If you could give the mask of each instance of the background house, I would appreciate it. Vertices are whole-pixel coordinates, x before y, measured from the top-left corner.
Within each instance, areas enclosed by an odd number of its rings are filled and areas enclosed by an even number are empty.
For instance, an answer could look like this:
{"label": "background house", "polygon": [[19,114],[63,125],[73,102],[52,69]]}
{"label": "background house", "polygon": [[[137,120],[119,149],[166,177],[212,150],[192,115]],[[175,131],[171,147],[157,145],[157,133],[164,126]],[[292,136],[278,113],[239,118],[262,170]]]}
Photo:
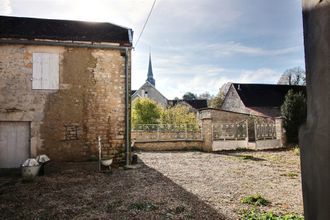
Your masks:
{"label": "background house", "polygon": [[287,85],[259,84],[246,84],[232,83],[224,99],[221,109],[223,110],[265,117],[270,117],[272,118],[281,116],[281,112],[280,109],[284,101],[286,95],[288,91],[292,89],[297,92],[306,92],[306,87],[304,86]]}
{"label": "background house", "polygon": [[137,90],[134,90],[134,93],[132,93],[132,102],[137,98],[148,98],[152,100],[158,104],[163,105],[161,106],[166,107],[167,105],[167,99],[162,93],[157,90],[155,84],[156,82],[153,76],[152,64],[151,59],[151,55],[149,55],[149,62],[148,69],[147,78],[146,82]]}
{"label": "background house", "polygon": [[168,105],[169,107],[173,107],[177,105],[183,105],[187,106],[190,110],[191,111],[196,113],[200,110],[208,107],[207,99],[194,99],[188,100],[179,99],[175,100],[168,100]]}
{"label": "background house", "polygon": [[107,23],[103,23],[29,18],[10,17],[0,16],[0,143],[0,167],[18,167],[26,158],[35,156],[39,154],[47,154],[52,160],[85,160],[97,155],[97,137],[101,136],[104,149],[103,156],[113,157],[117,163],[125,161],[125,143],[128,144],[129,134],[128,127],[130,111],[128,103],[130,88],[130,83],[132,34],[132,30]]}

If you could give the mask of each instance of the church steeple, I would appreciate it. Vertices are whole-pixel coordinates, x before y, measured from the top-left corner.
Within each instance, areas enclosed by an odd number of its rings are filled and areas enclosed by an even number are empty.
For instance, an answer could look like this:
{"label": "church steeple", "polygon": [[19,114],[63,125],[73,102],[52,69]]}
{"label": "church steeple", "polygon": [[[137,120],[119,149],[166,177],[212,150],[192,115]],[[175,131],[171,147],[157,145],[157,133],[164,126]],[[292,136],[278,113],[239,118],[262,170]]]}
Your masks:
{"label": "church steeple", "polygon": [[147,78],[146,82],[147,81],[153,85],[154,87],[155,85],[155,79],[153,77],[152,65],[151,60],[151,55],[149,52],[149,62],[148,71]]}

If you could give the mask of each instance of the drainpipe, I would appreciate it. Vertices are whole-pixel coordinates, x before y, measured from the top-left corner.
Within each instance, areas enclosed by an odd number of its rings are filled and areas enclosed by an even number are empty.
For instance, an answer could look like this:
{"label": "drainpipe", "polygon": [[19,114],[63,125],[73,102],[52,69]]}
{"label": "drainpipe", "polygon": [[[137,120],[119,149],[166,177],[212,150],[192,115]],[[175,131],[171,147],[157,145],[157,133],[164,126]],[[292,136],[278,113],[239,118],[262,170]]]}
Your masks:
{"label": "drainpipe", "polygon": [[130,165],[130,127],[129,112],[130,114],[129,107],[129,84],[128,75],[129,77],[128,70],[128,50],[129,49],[125,48],[125,128],[125,136],[126,162],[126,166]]}

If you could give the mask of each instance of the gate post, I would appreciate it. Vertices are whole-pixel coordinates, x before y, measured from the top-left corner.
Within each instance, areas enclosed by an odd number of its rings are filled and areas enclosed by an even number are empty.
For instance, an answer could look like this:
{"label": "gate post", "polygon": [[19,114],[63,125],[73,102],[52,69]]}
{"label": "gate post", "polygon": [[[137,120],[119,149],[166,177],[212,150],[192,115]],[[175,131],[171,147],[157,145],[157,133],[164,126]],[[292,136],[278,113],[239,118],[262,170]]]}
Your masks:
{"label": "gate post", "polygon": [[212,130],[212,124],[211,113],[206,111],[204,112],[203,112],[202,116],[200,119],[202,123],[202,127],[203,143],[204,143],[202,149],[204,151],[211,152],[212,150],[213,139]]}

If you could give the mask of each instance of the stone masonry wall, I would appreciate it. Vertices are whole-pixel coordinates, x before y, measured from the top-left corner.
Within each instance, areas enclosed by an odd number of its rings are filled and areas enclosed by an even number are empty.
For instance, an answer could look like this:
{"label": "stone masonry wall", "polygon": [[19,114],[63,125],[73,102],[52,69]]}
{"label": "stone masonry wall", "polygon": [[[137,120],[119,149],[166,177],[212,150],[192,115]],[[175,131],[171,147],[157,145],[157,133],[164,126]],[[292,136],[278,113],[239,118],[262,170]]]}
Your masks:
{"label": "stone masonry wall", "polygon": [[[69,161],[90,159],[93,155],[97,155],[97,137],[101,136],[104,148],[103,155],[109,157],[115,157],[116,162],[123,162],[124,156],[125,124],[125,75],[124,68],[125,58],[119,50],[78,48],[68,48],[55,46],[0,45],[0,121],[31,121],[31,156],[44,153],[54,160],[62,160]],[[58,53],[60,57],[60,90],[32,90],[32,52]]]}
{"label": "stone masonry wall", "polygon": [[226,95],[222,105],[221,108],[221,109],[229,111],[239,112],[242,113],[246,113],[248,114],[249,112],[239,97],[239,96],[233,85],[231,85]]}
{"label": "stone masonry wall", "polygon": [[188,150],[202,150],[203,148],[203,141],[201,140],[189,140],[191,141],[185,140],[180,140],[176,141],[168,141],[148,142],[135,142],[134,146],[137,150],[156,151],[171,151]]}

